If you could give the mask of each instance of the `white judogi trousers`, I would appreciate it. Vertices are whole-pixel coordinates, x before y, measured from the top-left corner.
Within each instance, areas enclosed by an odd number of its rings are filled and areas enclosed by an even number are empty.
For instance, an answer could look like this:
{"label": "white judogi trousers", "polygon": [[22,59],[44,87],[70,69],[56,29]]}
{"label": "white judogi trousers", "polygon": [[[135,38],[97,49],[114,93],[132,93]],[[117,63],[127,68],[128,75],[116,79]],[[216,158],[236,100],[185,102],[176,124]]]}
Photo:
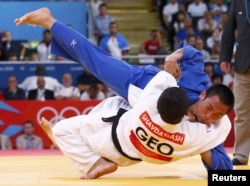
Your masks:
{"label": "white judogi trousers", "polygon": [[[131,108],[123,98],[117,96],[107,99],[96,106],[88,115],[84,115],[73,117],[66,119],[60,121],[53,126],[52,130],[54,138],[58,146],[65,156],[69,158],[75,168],[81,172],[82,176],[86,176],[86,175],[90,169],[99,158],[107,156],[115,158],[110,161],[117,161],[126,162],[130,162],[131,161],[122,156],[116,149],[113,144],[111,136],[111,129],[112,123],[103,121],[101,117],[109,117],[117,114],[118,109],[121,108],[128,110]],[[106,146],[100,145],[100,148],[105,148],[105,154],[99,153],[102,149],[98,149],[96,143],[104,142]]]}

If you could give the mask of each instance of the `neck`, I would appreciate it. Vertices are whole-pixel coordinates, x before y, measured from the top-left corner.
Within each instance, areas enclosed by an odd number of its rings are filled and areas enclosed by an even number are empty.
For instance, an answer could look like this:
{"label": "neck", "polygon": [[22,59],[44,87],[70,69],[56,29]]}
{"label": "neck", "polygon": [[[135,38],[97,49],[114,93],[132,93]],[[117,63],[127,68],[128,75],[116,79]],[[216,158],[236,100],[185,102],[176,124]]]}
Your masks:
{"label": "neck", "polygon": [[12,92],[14,92],[18,89],[15,87],[9,87],[9,90]]}
{"label": "neck", "polygon": [[198,106],[197,102],[195,103],[188,108],[187,113],[188,118],[189,116],[189,121],[193,122],[197,122],[198,120],[196,113],[197,113],[197,106]]}

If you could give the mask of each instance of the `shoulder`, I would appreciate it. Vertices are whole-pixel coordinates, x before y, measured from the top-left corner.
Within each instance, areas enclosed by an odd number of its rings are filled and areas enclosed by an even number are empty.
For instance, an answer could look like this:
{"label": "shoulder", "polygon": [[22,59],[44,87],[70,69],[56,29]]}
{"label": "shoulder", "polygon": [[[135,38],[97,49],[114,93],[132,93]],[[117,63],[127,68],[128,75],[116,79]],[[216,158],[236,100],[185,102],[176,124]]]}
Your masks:
{"label": "shoulder", "polygon": [[149,40],[147,40],[142,43],[145,45],[150,45],[151,43],[151,41]]}
{"label": "shoulder", "polygon": [[33,93],[37,92],[37,89],[32,89],[27,92],[29,93]]}
{"label": "shoulder", "polygon": [[35,140],[39,140],[39,141],[43,139],[39,136],[35,135],[33,135],[33,136]]}
{"label": "shoulder", "polygon": [[16,140],[21,140],[25,138],[25,136],[26,135],[22,134],[18,136],[17,136]]}
{"label": "shoulder", "polygon": [[112,21],[116,20],[112,17],[113,16],[108,15],[107,14],[107,18]]}
{"label": "shoulder", "polygon": [[110,37],[109,33],[108,35],[106,35],[101,39],[100,44],[101,45],[103,45],[107,43]]}
{"label": "shoulder", "polygon": [[1,134],[0,135],[1,140],[8,140],[10,138],[8,136]]}
{"label": "shoulder", "polygon": [[231,122],[231,121],[228,116],[229,115],[225,115],[225,117],[224,115],[219,123],[221,125],[222,125],[223,128],[225,128],[225,130],[230,130],[232,125]]}
{"label": "shoulder", "polygon": [[9,87],[5,87],[3,90],[3,93],[7,93],[9,89]]}
{"label": "shoulder", "polygon": [[126,39],[121,33],[117,33],[117,36],[118,38],[126,40]]}
{"label": "shoulder", "polygon": [[18,87],[17,90],[17,91],[21,93],[25,91],[23,89]]}
{"label": "shoulder", "polygon": [[33,93],[37,92],[37,89],[32,89],[27,92],[29,93]]}
{"label": "shoulder", "polygon": [[49,93],[53,93],[54,91],[47,89],[44,90]]}

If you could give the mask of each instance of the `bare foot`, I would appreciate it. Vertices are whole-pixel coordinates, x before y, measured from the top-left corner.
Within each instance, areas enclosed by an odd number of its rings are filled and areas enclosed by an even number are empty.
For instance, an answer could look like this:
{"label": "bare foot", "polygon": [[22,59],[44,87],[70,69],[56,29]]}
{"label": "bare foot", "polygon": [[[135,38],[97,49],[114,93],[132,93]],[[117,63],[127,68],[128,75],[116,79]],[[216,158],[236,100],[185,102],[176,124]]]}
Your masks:
{"label": "bare foot", "polygon": [[92,167],[89,172],[85,177],[82,177],[82,179],[95,179],[109,173],[111,173],[117,170],[117,164],[106,159],[101,157]]}
{"label": "bare foot", "polygon": [[55,141],[53,136],[52,129],[53,125],[47,120],[43,117],[42,116],[40,123],[40,125],[43,130],[51,140],[52,141],[54,146],[57,148],[58,148],[58,147]]}
{"label": "bare foot", "polygon": [[20,18],[15,19],[14,21],[17,27],[23,24],[28,24],[41,26],[45,28],[50,29],[56,20],[51,16],[51,13],[49,9],[47,8],[42,8],[28,13],[24,15]]}

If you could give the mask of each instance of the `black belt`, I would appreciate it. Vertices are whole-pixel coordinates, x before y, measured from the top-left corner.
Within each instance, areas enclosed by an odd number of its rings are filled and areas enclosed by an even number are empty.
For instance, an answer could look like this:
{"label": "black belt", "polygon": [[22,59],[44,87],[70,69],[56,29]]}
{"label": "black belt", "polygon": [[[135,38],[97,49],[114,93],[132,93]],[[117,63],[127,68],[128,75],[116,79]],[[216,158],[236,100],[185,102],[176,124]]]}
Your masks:
{"label": "black belt", "polygon": [[106,118],[102,118],[103,121],[106,122],[113,122],[112,127],[111,133],[112,135],[112,139],[113,143],[116,148],[121,154],[129,159],[136,161],[141,161],[141,159],[137,158],[135,158],[131,157],[124,152],[123,151],[120,145],[117,135],[116,131],[119,121],[120,117],[128,110],[126,110],[122,108],[120,108],[117,113],[117,115],[110,117]]}

